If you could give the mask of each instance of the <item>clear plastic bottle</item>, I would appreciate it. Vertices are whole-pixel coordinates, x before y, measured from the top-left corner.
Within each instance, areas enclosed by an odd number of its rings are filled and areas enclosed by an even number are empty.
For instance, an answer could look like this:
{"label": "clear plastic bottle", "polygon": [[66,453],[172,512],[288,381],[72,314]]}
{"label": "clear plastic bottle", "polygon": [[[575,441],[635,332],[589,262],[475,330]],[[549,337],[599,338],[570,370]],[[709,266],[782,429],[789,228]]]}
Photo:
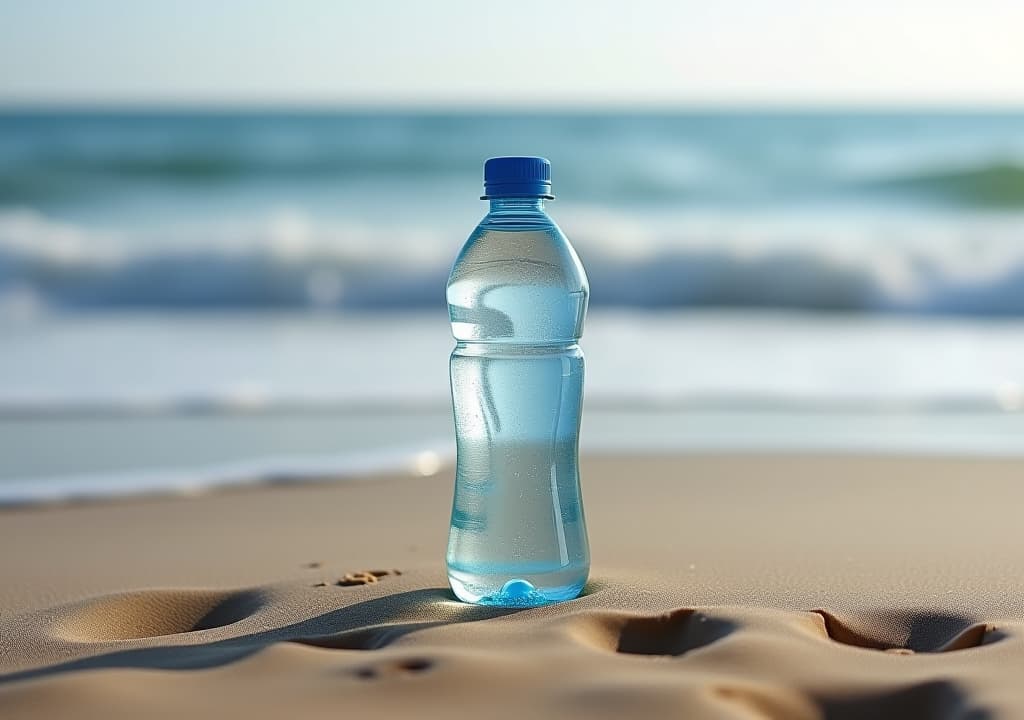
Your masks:
{"label": "clear plastic bottle", "polygon": [[544,210],[544,199],[552,199],[549,161],[533,157],[490,158],[485,165],[485,192],[491,209],[469,238],[454,264],[446,291],[455,346],[451,356],[450,371],[457,442],[457,472],[447,558],[449,581],[456,595],[463,601],[496,606],[530,606],[571,599],[580,594],[589,573],[589,549],[578,474],[578,442],[585,362],[577,343],[582,333],[589,292],[586,274],[572,246]]}

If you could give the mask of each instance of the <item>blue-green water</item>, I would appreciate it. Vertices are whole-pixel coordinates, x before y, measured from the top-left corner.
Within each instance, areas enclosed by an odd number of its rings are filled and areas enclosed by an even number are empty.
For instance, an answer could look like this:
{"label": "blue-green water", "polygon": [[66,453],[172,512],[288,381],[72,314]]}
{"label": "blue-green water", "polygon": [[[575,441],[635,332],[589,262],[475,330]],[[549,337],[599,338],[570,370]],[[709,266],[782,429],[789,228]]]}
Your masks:
{"label": "blue-green water", "polygon": [[479,195],[481,158],[497,154],[544,153],[553,161],[559,198],[555,212],[572,233],[595,288],[594,305],[651,309],[699,307],[773,307],[927,314],[1024,315],[1024,113],[918,112],[756,112],[426,113],[60,112],[0,113],[0,308],[189,309],[374,309],[443,307],[442,288],[454,248],[479,211],[464,199]]}
{"label": "blue-green water", "polygon": [[[453,256],[480,215],[480,160],[496,154],[541,153],[551,157],[558,200],[549,207],[585,262],[593,291],[587,339],[587,410],[582,433],[589,450],[803,449],[1018,454],[1024,389],[1024,116],[1021,112],[598,112],[554,113],[57,111],[0,113],[0,477],[12,498],[128,491],[153,485],[193,487],[225,476],[288,475],[306,466],[361,467],[360,452],[400,458],[403,468],[421,451],[450,451],[447,357],[451,350],[443,290]],[[622,352],[654,343],[651,353]]]}

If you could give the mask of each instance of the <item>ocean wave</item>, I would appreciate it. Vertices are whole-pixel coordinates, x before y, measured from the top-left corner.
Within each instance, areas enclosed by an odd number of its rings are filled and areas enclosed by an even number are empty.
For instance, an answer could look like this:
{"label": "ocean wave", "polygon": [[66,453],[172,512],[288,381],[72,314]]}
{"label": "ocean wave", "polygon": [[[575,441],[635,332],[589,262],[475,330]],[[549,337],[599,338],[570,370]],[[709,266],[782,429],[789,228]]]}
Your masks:
{"label": "ocean wave", "polygon": [[[333,188],[370,185],[385,193],[397,187],[468,186],[478,183],[480,159],[510,145],[551,149],[557,186],[576,199],[611,204],[669,206],[680,202],[734,205],[767,201],[780,204],[925,200],[958,208],[1024,208],[1024,131],[979,127],[970,135],[979,139],[964,149],[955,125],[943,136],[916,142],[909,129],[894,121],[891,137],[871,142],[871,134],[832,137],[829,123],[821,124],[819,135],[797,135],[798,129],[751,124],[748,134],[737,135],[684,125],[648,125],[653,118],[638,118],[635,125],[622,120],[596,135],[581,132],[567,120],[522,125],[506,118],[448,120],[435,126],[422,119],[394,117],[333,125],[270,123],[268,127],[171,123],[150,127],[139,120],[95,128],[72,119],[53,128],[19,127],[0,113],[0,205],[32,204],[38,206],[84,197],[117,207],[124,194],[143,192],[165,197],[190,187],[206,194],[269,182],[280,188]],[[595,167],[614,169],[595,173]]]}
{"label": "ocean wave", "polygon": [[[999,222],[988,225],[912,225],[883,231],[867,227],[830,230],[828,225],[801,229],[754,222],[711,227],[682,223],[657,228],[610,222],[605,216],[576,216],[568,225],[588,269],[594,305],[642,308],[745,307],[840,311],[1024,316],[1024,246],[1020,245],[1021,222]],[[319,226],[307,220],[275,220],[189,243],[189,249],[140,237],[102,234],[27,211],[0,213],[0,308],[110,309],[327,308],[366,310],[441,307],[453,248],[450,243],[424,237],[421,232],[390,227],[373,232],[364,227]]]}
{"label": "ocean wave", "polygon": [[940,167],[893,177],[882,177],[864,182],[862,186],[870,190],[892,194],[904,193],[931,198],[949,203],[975,207],[1012,208],[1024,207],[1024,166],[1001,160],[994,162],[963,167]]}
{"label": "ocean wave", "polygon": [[0,205],[33,204],[86,196],[111,197],[140,181],[174,187],[208,187],[263,180],[288,181],[366,181],[373,178],[382,183],[390,178],[444,177],[465,169],[466,165],[421,153],[402,153],[385,156],[355,153],[290,156],[279,157],[240,152],[230,148],[197,151],[193,150],[151,154],[66,155],[53,158],[36,158],[29,164],[4,163],[5,167],[0,168]]}
{"label": "ocean wave", "polygon": [[556,191],[575,201],[618,207],[670,209],[680,205],[739,208],[759,203],[798,209],[816,204],[832,206],[940,206],[954,210],[1024,208],[1024,117],[1019,113],[891,112],[887,113],[718,111],[706,112],[306,112],[70,111],[0,112],[0,206],[27,204],[51,213],[72,203],[89,204],[92,212],[113,217],[131,207],[183,204],[182,213],[238,202],[257,206],[274,196],[360,198],[413,192],[438,197],[477,190],[482,158],[505,152],[546,152],[553,162]]}
{"label": "ocean wave", "polygon": [[464,169],[465,163],[461,159],[426,150],[413,151],[369,152],[354,150],[278,154],[226,148],[174,149],[166,152],[86,154],[67,154],[57,157],[39,159],[33,164],[56,175],[111,176],[133,178],[165,179],[186,182],[192,180],[250,178],[265,176],[312,178],[335,175],[344,176],[441,174]]}
{"label": "ocean wave", "polygon": [[[680,202],[742,203],[769,198],[782,204],[827,198],[854,202],[875,197],[888,200],[924,200],[959,208],[1024,208],[1024,166],[1017,154],[967,164],[914,166],[897,173],[878,170],[849,178],[837,170],[781,175],[782,169],[769,167],[723,168],[708,160],[701,166],[659,167],[656,162],[619,162],[614,175],[594,174],[585,166],[563,161],[558,168],[559,186],[571,188],[575,199],[603,202],[661,204]],[[257,181],[336,183],[350,182],[387,184],[426,180],[432,183],[465,179],[479,159],[425,150],[357,151],[282,154],[249,152],[227,147],[157,153],[64,154],[56,157],[32,157],[29,164],[6,162],[0,169],[0,205],[37,204],[89,195],[110,198],[140,181],[177,187],[205,187]]]}

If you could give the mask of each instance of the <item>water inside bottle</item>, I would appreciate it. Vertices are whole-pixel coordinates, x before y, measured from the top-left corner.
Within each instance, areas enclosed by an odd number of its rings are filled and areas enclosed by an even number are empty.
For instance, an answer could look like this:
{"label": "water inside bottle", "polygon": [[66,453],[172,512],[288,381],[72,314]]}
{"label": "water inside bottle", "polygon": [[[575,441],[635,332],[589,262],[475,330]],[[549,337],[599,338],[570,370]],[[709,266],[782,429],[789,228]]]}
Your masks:
{"label": "water inside bottle", "polygon": [[525,607],[577,597],[589,571],[589,553],[577,464],[577,441],[582,401],[584,364],[577,342],[586,308],[585,276],[570,246],[553,225],[524,230],[481,229],[469,242],[453,271],[448,291],[453,331],[458,342],[451,359],[451,378],[458,448],[457,476],[448,553],[449,580],[459,599],[484,604]]}

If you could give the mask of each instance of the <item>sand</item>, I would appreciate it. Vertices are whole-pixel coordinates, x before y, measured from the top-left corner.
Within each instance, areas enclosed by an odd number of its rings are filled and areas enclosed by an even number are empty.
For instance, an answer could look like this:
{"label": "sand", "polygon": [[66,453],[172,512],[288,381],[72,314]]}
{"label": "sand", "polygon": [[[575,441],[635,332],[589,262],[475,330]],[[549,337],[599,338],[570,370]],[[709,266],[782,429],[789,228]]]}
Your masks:
{"label": "sand", "polygon": [[696,456],[586,457],[583,482],[593,555],[591,581],[580,600],[517,612],[456,603],[446,586],[443,562],[452,480],[451,467],[430,478],[392,476],[316,485],[273,486],[192,496],[0,510],[0,717],[151,718],[209,717],[644,718],[957,718],[1024,717],[1024,493],[1021,461],[827,456]]}

